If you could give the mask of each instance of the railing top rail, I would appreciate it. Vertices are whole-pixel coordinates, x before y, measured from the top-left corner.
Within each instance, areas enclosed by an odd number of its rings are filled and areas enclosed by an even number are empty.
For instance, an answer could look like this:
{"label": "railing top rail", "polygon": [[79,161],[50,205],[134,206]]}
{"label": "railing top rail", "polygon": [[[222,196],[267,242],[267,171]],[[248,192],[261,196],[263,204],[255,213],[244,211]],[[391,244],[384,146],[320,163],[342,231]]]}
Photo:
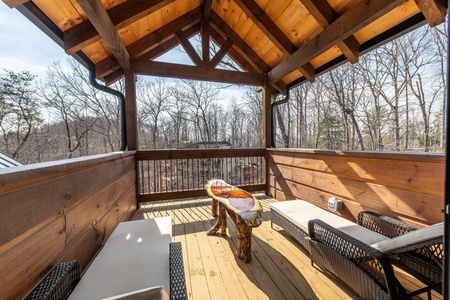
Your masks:
{"label": "railing top rail", "polygon": [[266,150],[265,148],[251,148],[247,149],[233,148],[227,149],[195,149],[153,150],[141,150],[137,151],[137,160],[150,160],[173,159],[183,159],[214,158],[237,157],[246,157],[265,156]]}

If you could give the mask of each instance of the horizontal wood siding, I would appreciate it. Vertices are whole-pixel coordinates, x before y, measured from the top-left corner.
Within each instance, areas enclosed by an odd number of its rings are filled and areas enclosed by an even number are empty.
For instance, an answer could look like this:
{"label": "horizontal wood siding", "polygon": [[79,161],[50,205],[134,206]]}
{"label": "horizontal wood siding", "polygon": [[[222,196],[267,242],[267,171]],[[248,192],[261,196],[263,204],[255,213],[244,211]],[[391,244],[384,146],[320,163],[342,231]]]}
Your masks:
{"label": "horizontal wood siding", "polygon": [[23,296],[42,279],[53,266],[60,262],[75,259],[80,262],[83,271],[119,222],[129,220],[136,209],[136,171],[135,152],[121,152],[57,162],[24,166],[0,172],[0,222],[2,230],[0,232],[0,299],[15,299]]}
{"label": "horizontal wood siding", "polygon": [[269,175],[268,181],[270,193],[278,200],[286,200],[298,198],[307,200],[326,209],[329,197],[334,196],[340,200],[344,201],[344,208],[339,214],[354,221],[358,212],[362,210],[369,210],[399,218],[412,224],[423,226],[443,221],[444,189],[445,156],[443,154],[366,152],[279,149],[267,151]]}

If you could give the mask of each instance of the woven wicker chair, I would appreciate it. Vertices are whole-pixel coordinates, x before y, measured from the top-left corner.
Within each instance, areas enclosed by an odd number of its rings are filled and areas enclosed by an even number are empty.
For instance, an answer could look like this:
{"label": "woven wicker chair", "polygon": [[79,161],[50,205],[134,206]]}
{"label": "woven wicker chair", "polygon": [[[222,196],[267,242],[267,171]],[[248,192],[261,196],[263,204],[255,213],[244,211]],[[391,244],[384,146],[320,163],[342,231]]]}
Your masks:
{"label": "woven wicker chair", "polygon": [[80,278],[80,264],[76,261],[71,261],[67,262],[58,263],[27,299],[32,300],[58,300],[67,299],[70,294],[78,282]]}
{"label": "woven wicker chair", "polygon": [[[443,262],[443,236],[440,231],[443,226],[439,227],[438,234],[431,237],[424,231],[391,218],[368,212],[361,212],[358,217],[358,224],[372,230],[390,237],[391,239],[372,245],[368,245],[342,232],[320,220],[310,220],[309,225],[309,231],[312,262],[344,281],[348,285],[365,299],[409,299],[413,296],[426,292],[431,300],[431,289],[441,293]],[[393,265],[398,266],[425,283],[428,287],[412,292],[407,292],[399,282],[395,276]],[[396,247],[383,247],[386,242]]]}
{"label": "woven wicker chair", "polygon": [[[64,262],[57,265],[54,268],[36,288],[27,299],[30,300],[62,300],[68,298],[80,279],[80,264],[76,261],[72,261],[68,262]],[[170,300],[183,300],[187,299],[187,295],[183,261],[182,254],[182,246],[180,242],[173,242],[169,244],[170,268]]]}

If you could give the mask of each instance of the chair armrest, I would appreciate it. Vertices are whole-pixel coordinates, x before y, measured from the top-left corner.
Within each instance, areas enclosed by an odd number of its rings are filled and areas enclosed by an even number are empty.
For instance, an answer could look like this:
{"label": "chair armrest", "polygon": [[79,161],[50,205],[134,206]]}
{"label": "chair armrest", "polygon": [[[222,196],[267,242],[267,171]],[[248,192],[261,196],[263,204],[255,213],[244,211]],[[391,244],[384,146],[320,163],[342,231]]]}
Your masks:
{"label": "chair armrest", "polygon": [[27,299],[30,300],[56,300],[67,299],[70,294],[78,282],[80,278],[80,264],[74,260],[75,261],[64,262],[60,263],[54,267],[51,271],[37,287],[33,292]]}
{"label": "chair armrest", "polygon": [[309,235],[312,243],[321,244],[339,254],[341,258],[349,260],[369,276],[387,291],[391,295],[397,295],[406,293],[396,279],[392,265],[389,259],[386,255],[366,244],[354,238],[318,219],[308,221]]}
{"label": "chair armrest", "polygon": [[403,222],[390,217],[378,214],[374,212],[368,211],[361,211],[358,215],[357,222],[359,225],[378,233],[386,236],[392,238],[402,235],[417,229],[418,228]]}
{"label": "chair armrest", "polygon": [[169,244],[170,273],[170,295],[172,300],[182,300],[187,299],[186,284],[185,280],[184,267],[182,253],[182,247],[181,242],[173,242]]}

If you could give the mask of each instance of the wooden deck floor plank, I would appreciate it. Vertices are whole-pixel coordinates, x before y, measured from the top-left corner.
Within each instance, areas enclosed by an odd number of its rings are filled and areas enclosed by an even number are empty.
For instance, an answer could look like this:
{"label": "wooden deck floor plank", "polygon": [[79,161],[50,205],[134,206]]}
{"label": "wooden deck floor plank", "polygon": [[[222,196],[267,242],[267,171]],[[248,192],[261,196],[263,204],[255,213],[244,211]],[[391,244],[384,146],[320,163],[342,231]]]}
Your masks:
{"label": "wooden deck floor plank", "polygon": [[190,279],[191,286],[190,291],[188,289],[188,299],[210,299],[208,283],[206,279],[203,262],[201,256],[201,250],[198,242],[197,237],[193,223],[195,222],[191,217],[189,211],[191,210],[183,208],[179,210],[183,213],[181,215],[185,223],[186,241],[185,248],[188,264],[187,268]]}
{"label": "wooden deck floor plank", "polygon": [[[230,218],[228,218],[227,235],[222,237],[223,236],[210,236],[211,240],[217,239],[221,244],[225,251],[228,261],[233,269],[228,271],[230,272],[234,271],[235,273],[230,275],[236,277],[240,282],[245,293],[247,299],[270,299],[262,290],[258,285],[257,280],[253,274],[252,269],[249,264],[244,263],[244,262],[236,257],[235,253],[236,251],[237,238],[235,235],[233,238],[230,236],[230,232],[229,225],[235,228],[233,222]],[[206,215],[211,214],[211,206],[203,207],[203,214]],[[206,226],[210,228],[214,224],[210,221]],[[235,298],[229,298],[232,299],[237,299]]]}
{"label": "wooden deck floor plank", "polygon": [[201,255],[203,263],[205,276],[208,282],[209,292],[211,299],[229,299],[225,283],[221,275],[220,269],[220,265],[216,262],[216,257],[218,253],[215,253],[210,244],[210,240],[206,234],[203,224],[203,219],[199,218],[200,214],[198,212],[198,205],[193,208],[194,213],[192,214],[198,218],[195,219],[194,226],[196,233],[198,242],[201,248]]}
{"label": "wooden deck floor plank", "polygon": [[[230,299],[269,299],[265,293],[257,286],[256,281],[248,265],[235,256],[236,246],[236,241],[233,241],[230,235],[228,227],[227,228],[227,236],[210,236],[210,240],[218,240],[224,250],[225,257],[224,255],[221,259],[230,265],[231,269],[228,269],[227,276],[233,278],[229,285],[236,290],[235,293],[241,294],[242,298],[231,297]],[[203,215],[211,218],[211,206],[203,206]],[[205,230],[211,228],[216,220],[210,220],[209,222],[205,222]],[[239,291],[238,292],[236,287],[236,281],[239,282],[246,296]],[[230,218],[228,218],[227,222],[231,222],[230,226],[234,226]],[[223,269],[227,267],[227,265],[223,265]]]}
{"label": "wooden deck floor plank", "polygon": [[[189,299],[325,299],[357,299],[357,295],[339,281],[331,276],[325,274],[317,267],[312,267],[307,253],[296,240],[275,224],[272,230],[270,223],[270,202],[277,201],[263,194],[255,194],[261,203],[264,212],[262,225],[253,229],[252,248],[253,261],[247,264],[235,256],[235,252],[237,244],[237,234],[235,225],[228,216],[227,236],[207,236],[206,233],[215,221],[211,214],[211,199],[206,198],[192,199],[170,202],[158,202],[147,204],[143,204],[133,217],[133,219],[165,216],[171,215],[174,226],[173,241],[181,241],[183,245],[183,256],[185,268],[186,284]],[[398,275],[408,289],[414,289],[418,284],[417,280],[399,271]],[[433,292],[433,299],[443,299],[438,293]],[[413,299],[427,299],[424,294]]]}
{"label": "wooden deck floor plank", "polygon": [[[230,299],[251,299],[256,296],[255,291],[251,290],[247,292],[242,283],[248,281],[248,277],[242,280],[239,279],[245,274],[238,268],[237,264],[232,265],[235,258],[232,253],[228,243],[223,243],[225,237],[218,235],[214,236],[207,236],[210,245],[214,252],[217,266],[223,279],[224,284]],[[196,207],[203,219],[203,226],[205,234],[214,224],[216,220],[211,216],[210,205]],[[236,274],[241,272],[241,276]],[[230,256],[232,257],[230,261]]]}

